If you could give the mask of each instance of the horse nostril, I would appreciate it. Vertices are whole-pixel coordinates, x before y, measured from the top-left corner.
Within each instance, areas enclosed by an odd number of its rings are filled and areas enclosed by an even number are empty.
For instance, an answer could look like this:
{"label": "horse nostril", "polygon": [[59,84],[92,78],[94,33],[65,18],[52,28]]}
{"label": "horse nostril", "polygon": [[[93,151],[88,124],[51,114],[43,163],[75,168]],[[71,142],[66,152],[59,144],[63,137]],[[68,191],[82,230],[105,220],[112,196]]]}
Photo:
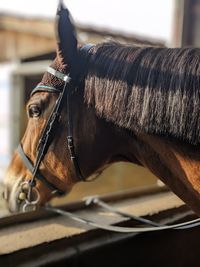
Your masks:
{"label": "horse nostril", "polygon": [[2,198],[7,201],[8,199],[9,194],[8,193],[8,189],[6,186],[2,192]]}

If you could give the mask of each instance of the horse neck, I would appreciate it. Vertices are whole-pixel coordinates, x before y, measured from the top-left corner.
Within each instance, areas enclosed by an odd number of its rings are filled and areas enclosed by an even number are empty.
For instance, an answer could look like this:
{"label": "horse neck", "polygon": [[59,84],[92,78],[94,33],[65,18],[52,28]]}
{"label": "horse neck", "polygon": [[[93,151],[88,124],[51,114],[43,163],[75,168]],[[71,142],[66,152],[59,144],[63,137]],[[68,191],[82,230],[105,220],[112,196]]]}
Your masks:
{"label": "horse neck", "polygon": [[[99,118],[95,113],[94,107],[89,108],[82,104],[77,115],[77,124],[75,124],[76,131],[80,134],[76,140],[80,140],[80,144],[76,142],[80,165],[86,176],[91,174],[97,170],[102,169],[106,166],[114,162],[121,161],[126,161],[138,164],[147,168],[164,182],[176,194],[193,209],[196,213],[200,215],[200,158],[200,153],[190,145],[178,144],[175,142],[153,135],[138,133],[134,133],[118,126],[111,122],[106,121],[104,118]],[[80,119],[80,114],[82,115]]]}
{"label": "horse neck", "polygon": [[[128,131],[103,118],[101,118],[97,115],[94,107],[83,103],[82,97],[76,98],[74,100],[76,104],[72,107],[74,136],[76,149],[79,160],[80,167],[83,173],[86,177],[96,171],[96,170],[103,169],[110,164],[119,161],[127,161],[136,163],[140,164],[139,163],[134,156],[134,154],[130,153],[130,143],[133,148],[133,138]],[[134,151],[134,148],[131,149]]]}
{"label": "horse neck", "polygon": [[114,135],[113,135],[118,148],[118,155],[123,157],[113,157],[113,162],[120,160],[135,163],[147,168],[155,175],[159,178],[194,211],[200,216],[200,150],[196,147],[189,144],[179,142],[176,140],[170,140],[154,135],[139,133],[134,133],[115,126],[113,126]]}
{"label": "horse neck", "polygon": [[138,160],[143,166],[147,168],[164,182],[177,195],[192,209],[200,216],[200,153],[198,148],[190,145],[189,144],[179,143],[175,140],[168,140],[164,138],[153,135],[141,134],[137,134],[137,145],[138,149],[136,149],[135,154]]}

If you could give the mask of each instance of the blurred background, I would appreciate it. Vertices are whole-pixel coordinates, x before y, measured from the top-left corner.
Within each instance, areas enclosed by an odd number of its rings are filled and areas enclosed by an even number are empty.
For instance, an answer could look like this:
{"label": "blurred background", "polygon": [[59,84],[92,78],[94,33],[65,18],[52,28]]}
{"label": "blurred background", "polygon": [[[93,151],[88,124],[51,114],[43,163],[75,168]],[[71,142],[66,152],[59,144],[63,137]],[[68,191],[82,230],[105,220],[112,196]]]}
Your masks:
{"label": "blurred background", "polygon": [[[0,0],[0,180],[3,179],[5,169],[9,162],[13,152],[20,140],[26,127],[26,115],[25,106],[31,91],[41,79],[42,75],[55,56],[55,46],[54,21],[57,4],[57,0],[36,0],[32,1],[22,0]],[[86,43],[96,43],[104,41],[109,38],[122,42],[143,45],[151,45],[172,47],[189,46],[200,46],[200,36],[198,26],[200,22],[200,0],[124,0],[67,0],[66,4],[70,10],[76,25],[79,40]],[[108,168],[99,179],[92,183],[78,184],[69,196],[56,202],[60,203],[81,198],[86,195],[107,193],[145,185],[157,184],[157,180],[151,173],[144,169],[130,164],[118,163]]]}

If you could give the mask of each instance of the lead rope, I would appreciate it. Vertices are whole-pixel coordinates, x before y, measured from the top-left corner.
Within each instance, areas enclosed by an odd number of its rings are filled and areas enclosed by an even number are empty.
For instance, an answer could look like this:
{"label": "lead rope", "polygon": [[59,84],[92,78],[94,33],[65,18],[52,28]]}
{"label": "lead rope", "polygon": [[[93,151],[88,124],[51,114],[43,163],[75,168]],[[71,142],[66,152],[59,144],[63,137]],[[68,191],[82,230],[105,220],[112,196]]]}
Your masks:
{"label": "lead rope", "polygon": [[181,223],[170,225],[160,225],[156,223],[146,219],[124,213],[110,206],[106,203],[101,200],[97,197],[89,197],[91,198],[86,198],[85,203],[86,206],[93,204],[95,204],[106,210],[130,219],[135,219],[146,224],[154,224],[154,226],[152,227],[123,227],[111,225],[101,224],[88,219],[82,218],[82,217],[67,211],[66,211],[56,208],[50,206],[46,206],[45,209],[48,211],[64,216],[77,222],[81,223],[97,228],[109,231],[121,233],[140,233],[151,232],[167,230],[171,229],[178,230],[189,229],[195,227],[200,226],[200,218]]}

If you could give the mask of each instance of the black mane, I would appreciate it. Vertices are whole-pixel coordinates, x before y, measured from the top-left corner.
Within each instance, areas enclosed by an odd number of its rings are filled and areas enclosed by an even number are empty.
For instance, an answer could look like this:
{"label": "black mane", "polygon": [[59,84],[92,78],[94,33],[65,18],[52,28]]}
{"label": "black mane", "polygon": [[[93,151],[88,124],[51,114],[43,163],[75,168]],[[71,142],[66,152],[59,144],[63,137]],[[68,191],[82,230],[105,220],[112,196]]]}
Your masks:
{"label": "black mane", "polygon": [[85,100],[87,104],[95,106],[98,115],[120,126],[133,131],[144,132],[154,134],[161,134],[167,136],[172,136],[195,145],[200,143],[200,49],[196,48],[171,48],[139,47],[129,46],[113,43],[105,43],[97,46],[95,52],[92,56],[90,61],[88,74],[85,87]]}

